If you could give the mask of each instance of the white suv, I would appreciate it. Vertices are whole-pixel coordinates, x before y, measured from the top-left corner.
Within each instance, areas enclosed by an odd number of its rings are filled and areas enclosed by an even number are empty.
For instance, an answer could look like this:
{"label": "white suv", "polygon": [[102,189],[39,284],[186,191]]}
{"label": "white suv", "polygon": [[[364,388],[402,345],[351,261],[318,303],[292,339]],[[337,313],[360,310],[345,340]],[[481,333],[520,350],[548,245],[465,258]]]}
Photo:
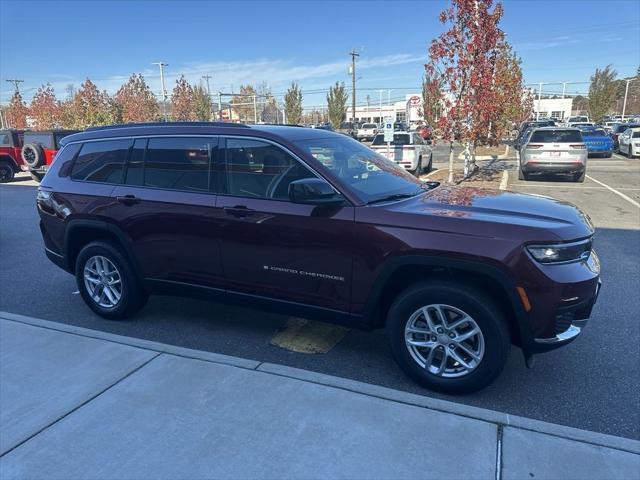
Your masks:
{"label": "white suv", "polygon": [[374,138],[377,133],[378,129],[378,125],[374,123],[363,123],[357,131],[357,139],[361,141],[370,141]]}

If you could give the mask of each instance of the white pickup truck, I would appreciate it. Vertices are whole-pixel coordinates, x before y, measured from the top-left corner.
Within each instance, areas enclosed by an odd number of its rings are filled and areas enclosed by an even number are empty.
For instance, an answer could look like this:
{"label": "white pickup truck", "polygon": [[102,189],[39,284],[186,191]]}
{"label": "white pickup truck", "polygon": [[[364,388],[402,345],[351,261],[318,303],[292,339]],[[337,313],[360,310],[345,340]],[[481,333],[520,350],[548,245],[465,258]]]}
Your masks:
{"label": "white pickup truck", "polygon": [[363,123],[357,131],[357,139],[360,141],[371,141],[375,136],[378,132],[379,128],[377,124],[373,123]]}
{"label": "white pickup truck", "polygon": [[388,147],[384,139],[384,134],[379,134],[374,137],[371,147],[373,150],[399,165],[412,173],[416,176],[420,176],[424,172],[429,172],[432,168],[432,148],[422,138],[418,132],[404,132],[396,131],[393,135],[393,140]]}

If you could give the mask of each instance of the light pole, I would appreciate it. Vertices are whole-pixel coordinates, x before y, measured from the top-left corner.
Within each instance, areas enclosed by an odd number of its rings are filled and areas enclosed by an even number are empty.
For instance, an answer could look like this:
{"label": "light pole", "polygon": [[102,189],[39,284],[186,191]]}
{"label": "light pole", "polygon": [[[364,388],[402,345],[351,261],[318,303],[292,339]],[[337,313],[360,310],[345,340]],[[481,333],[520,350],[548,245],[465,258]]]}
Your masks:
{"label": "light pole", "polygon": [[382,119],[382,98],[383,90],[379,90],[379,124],[382,124],[383,120]]}
{"label": "light pole", "polygon": [[538,99],[536,113],[536,120],[540,119],[539,118],[541,101],[541,91],[543,83],[541,81],[539,84],[538,97]]}
{"label": "light pole", "polygon": [[625,79],[626,84],[623,104],[622,115],[622,120],[624,123],[624,118],[625,116],[627,99],[628,95],[629,83],[635,79],[633,78],[629,78]]}
{"label": "light pole", "polygon": [[164,67],[169,65],[167,63],[161,62],[155,62],[151,64],[158,65],[160,69],[161,84],[162,92],[163,114],[164,120],[167,121],[166,102],[166,98],[167,96],[165,87],[164,74]]}
{"label": "light pole", "polygon": [[[212,100],[210,92],[210,86],[209,81],[212,77],[209,75],[203,75],[201,78],[205,79],[207,87],[207,95],[209,102],[210,106],[212,106]],[[211,117],[208,119],[211,120]]]}

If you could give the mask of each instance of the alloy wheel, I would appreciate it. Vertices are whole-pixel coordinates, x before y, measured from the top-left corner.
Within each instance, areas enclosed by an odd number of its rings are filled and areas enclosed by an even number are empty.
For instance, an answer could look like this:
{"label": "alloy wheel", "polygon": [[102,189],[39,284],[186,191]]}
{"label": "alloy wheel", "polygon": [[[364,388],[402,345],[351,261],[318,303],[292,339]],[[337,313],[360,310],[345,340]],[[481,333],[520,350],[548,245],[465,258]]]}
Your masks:
{"label": "alloy wheel", "polygon": [[462,377],[471,373],[478,367],[483,358],[485,350],[485,343],[483,334],[479,326],[471,316],[458,308],[443,304],[431,304],[420,308],[411,315],[405,326],[405,344],[415,362],[430,373],[439,377],[448,378]]}
{"label": "alloy wheel", "polygon": [[83,272],[84,284],[88,294],[95,303],[104,308],[113,308],[120,302],[122,295],[122,281],[120,273],[114,263],[104,256],[97,255],[89,258],[85,264]]}

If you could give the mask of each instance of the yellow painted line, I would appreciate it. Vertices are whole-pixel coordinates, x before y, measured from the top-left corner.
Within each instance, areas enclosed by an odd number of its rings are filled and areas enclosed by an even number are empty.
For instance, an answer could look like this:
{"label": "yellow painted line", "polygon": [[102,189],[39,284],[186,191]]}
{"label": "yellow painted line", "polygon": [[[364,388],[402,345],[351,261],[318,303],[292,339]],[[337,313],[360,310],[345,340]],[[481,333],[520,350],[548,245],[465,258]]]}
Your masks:
{"label": "yellow painted line", "polygon": [[299,353],[308,353],[313,354],[329,352],[332,348],[340,342],[349,331],[347,328],[321,322],[292,317],[288,320],[286,328],[278,333],[271,339],[270,344],[287,350]]}

